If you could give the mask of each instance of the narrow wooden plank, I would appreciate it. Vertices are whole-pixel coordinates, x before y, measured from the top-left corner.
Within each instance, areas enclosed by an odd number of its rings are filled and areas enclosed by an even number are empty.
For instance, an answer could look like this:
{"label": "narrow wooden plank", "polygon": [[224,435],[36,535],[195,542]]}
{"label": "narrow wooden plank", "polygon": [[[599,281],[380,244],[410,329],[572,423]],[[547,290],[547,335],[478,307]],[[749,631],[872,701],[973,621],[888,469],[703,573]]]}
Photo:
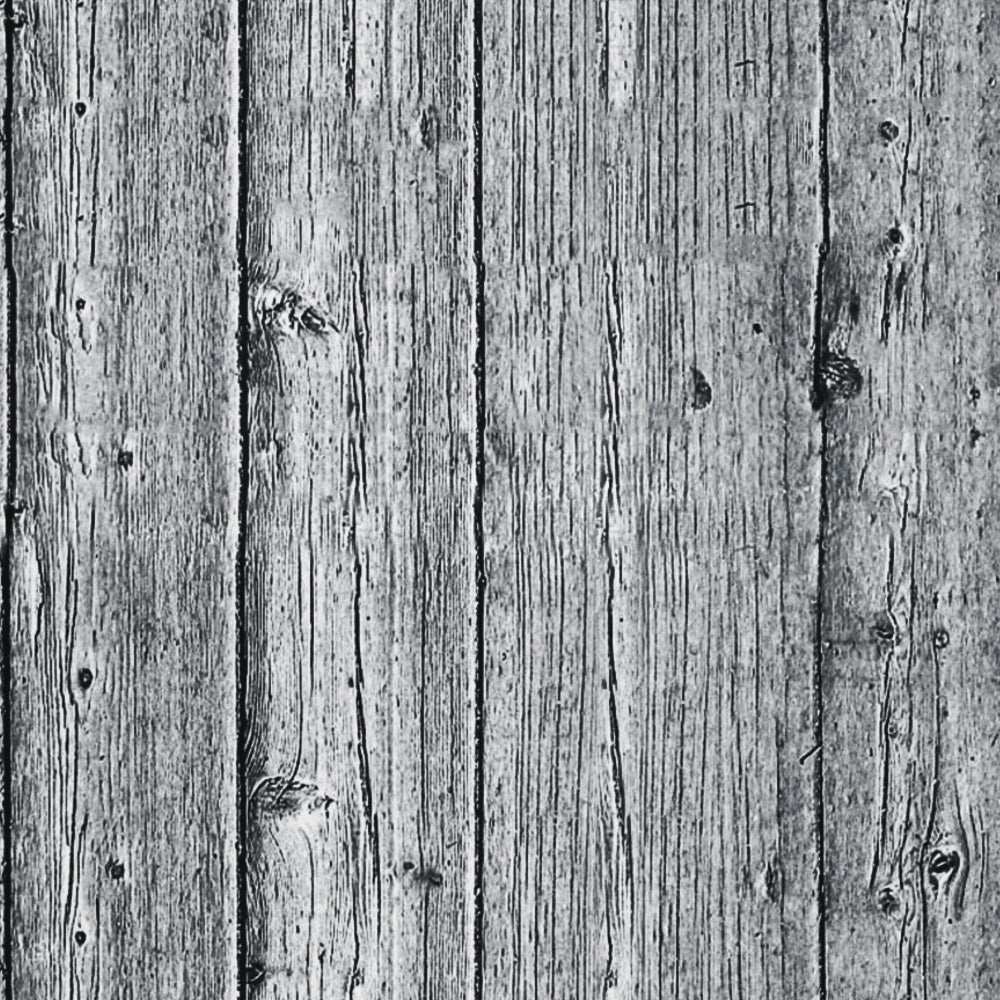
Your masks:
{"label": "narrow wooden plank", "polygon": [[821,978],[813,682],[820,486],[819,422],[811,408],[813,291],[818,238],[818,12],[794,3],[553,3],[541,11],[517,2],[487,12],[486,201],[488,331],[487,566],[487,994],[491,996],[816,996]]}
{"label": "narrow wooden plank", "polygon": [[823,618],[830,994],[944,998],[996,996],[1000,983],[997,937],[1000,903],[990,841],[1000,816],[994,785],[999,761],[995,622],[1000,612],[997,570],[1000,542],[994,484],[1000,456],[995,428],[1000,380],[994,333],[998,316],[1000,181],[996,150],[1000,14],[984,0],[946,3],[830,4],[830,253],[823,319],[829,349],[854,360],[862,390],[829,412],[828,511]]}
{"label": "narrow wooden plank", "polygon": [[220,998],[235,987],[235,563],[237,450],[235,208],[236,182],[236,52],[232,5],[214,0],[82,5],[40,0],[17,10],[12,129],[17,400],[16,487],[11,579],[12,919],[11,993],[16,997],[101,997]]}
{"label": "narrow wooden plank", "polygon": [[248,687],[248,973],[257,996],[453,996],[467,975],[465,874],[470,853],[468,687],[472,649],[472,353],[474,343],[469,261],[467,27],[465,5],[451,2],[314,4],[253,2],[247,27],[250,98],[247,141],[251,342],[247,563]]}

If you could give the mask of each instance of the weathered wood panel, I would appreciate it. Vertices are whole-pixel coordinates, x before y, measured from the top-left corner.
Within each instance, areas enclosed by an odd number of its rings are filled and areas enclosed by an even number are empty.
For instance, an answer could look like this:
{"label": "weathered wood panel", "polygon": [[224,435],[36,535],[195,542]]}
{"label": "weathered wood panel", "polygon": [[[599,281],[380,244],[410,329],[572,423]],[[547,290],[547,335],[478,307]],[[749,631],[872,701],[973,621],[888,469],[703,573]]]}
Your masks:
{"label": "weathered wood panel", "polygon": [[400,3],[250,3],[248,28],[248,241],[251,319],[247,539],[248,717],[248,973],[256,996],[454,996],[468,974],[466,874],[471,849],[469,683],[473,652],[472,505],[472,298],[470,283],[467,7],[453,2]]}
{"label": "weathered wood panel", "polygon": [[866,5],[830,3],[829,255],[822,316],[829,349],[853,360],[860,392],[829,411],[823,614],[829,973],[829,996],[988,997],[1000,990],[997,951],[1000,902],[991,844],[1000,816],[995,787],[999,764],[995,623],[1000,615],[996,420],[1000,383],[997,346],[1000,207],[997,89],[1000,72],[1000,11],[984,0]]}
{"label": "weathered wood panel", "polygon": [[485,152],[488,431],[487,436],[487,996],[805,996],[817,994],[821,977],[813,683],[820,485],[819,422],[811,407],[819,161],[814,122],[819,96],[817,11],[797,4],[559,4],[538,15],[530,4],[487,9]]}
{"label": "weathered wood panel", "polygon": [[80,5],[42,0],[5,9],[13,50],[11,223],[16,297],[11,303],[11,336],[16,335],[17,421],[9,618],[12,885],[10,997],[218,998],[227,995],[235,976],[235,566],[237,453],[235,208],[236,194],[236,66],[232,4],[211,0]]}

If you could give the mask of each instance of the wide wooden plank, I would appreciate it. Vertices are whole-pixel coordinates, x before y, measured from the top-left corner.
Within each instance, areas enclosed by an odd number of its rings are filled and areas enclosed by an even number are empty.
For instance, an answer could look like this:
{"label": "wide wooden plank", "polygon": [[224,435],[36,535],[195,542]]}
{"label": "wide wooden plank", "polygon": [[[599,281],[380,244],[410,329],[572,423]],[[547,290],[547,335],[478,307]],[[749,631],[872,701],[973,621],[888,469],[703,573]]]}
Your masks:
{"label": "wide wooden plank", "polygon": [[558,3],[543,10],[519,2],[486,11],[485,201],[488,401],[487,459],[486,994],[490,996],[816,996],[821,978],[814,651],[820,490],[819,421],[811,408],[814,286],[818,240],[818,12],[792,3]]}
{"label": "wide wooden plank", "polygon": [[457,2],[318,4],[250,3],[247,36],[249,99],[247,130],[250,369],[246,591],[248,879],[247,974],[256,997],[455,996],[468,972],[466,870],[471,849],[469,691],[473,646],[472,513],[472,301],[469,260],[467,9]]}
{"label": "wide wooden plank", "polygon": [[15,997],[99,997],[220,998],[235,988],[235,560],[238,451],[236,363],[237,281],[235,242],[237,76],[233,5],[215,0],[79,5],[40,0],[17,12],[12,142],[17,399],[16,474],[11,586],[12,958],[10,990]]}
{"label": "wide wooden plank", "polygon": [[1000,456],[995,425],[1000,388],[997,348],[1000,205],[996,91],[1000,70],[1000,12],[986,0],[863,6],[839,1],[830,3],[829,255],[822,316],[828,349],[852,359],[861,391],[829,412],[823,613],[829,968],[829,996],[986,997],[998,994],[1000,901],[990,845],[1000,814],[994,787],[999,764],[995,621],[1000,613],[1000,537],[995,482]]}

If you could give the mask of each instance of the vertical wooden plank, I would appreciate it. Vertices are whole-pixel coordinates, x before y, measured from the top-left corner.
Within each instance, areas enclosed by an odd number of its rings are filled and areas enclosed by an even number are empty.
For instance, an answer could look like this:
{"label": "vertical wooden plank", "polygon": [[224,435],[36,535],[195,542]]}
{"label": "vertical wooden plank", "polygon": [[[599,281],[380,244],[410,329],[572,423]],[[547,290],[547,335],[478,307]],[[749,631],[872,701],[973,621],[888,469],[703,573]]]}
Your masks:
{"label": "vertical wooden plank", "polygon": [[38,0],[17,7],[13,51],[12,195],[17,377],[16,477],[11,544],[12,953],[11,988],[13,997],[224,997],[235,989],[235,564],[237,455],[235,207],[236,183],[236,50],[231,5],[220,0],[79,5]]}
{"label": "vertical wooden plank", "polygon": [[567,3],[516,4],[486,11],[487,87],[485,126],[488,429],[487,434],[487,993],[491,996],[808,996],[820,990],[819,838],[813,680],[820,487],[819,423],[811,407],[813,303],[818,240],[818,13],[795,3]]}
{"label": "vertical wooden plank", "polygon": [[857,5],[830,2],[830,256],[823,319],[830,351],[852,359],[861,392],[829,411],[824,630],[830,994],[942,998],[996,995],[1000,983],[997,932],[1000,904],[990,842],[999,818],[993,778],[1000,763],[997,735],[1000,700],[995,674],[1000,539],[994,483],[999,457],[996,429],[1000,376],[994,332],[998,315],[1000,183],[996,148],[1000,18],[994,5],[978,0]]}
{"label": "vertical wooden plank", "polygon": [[417,996],[451,995],[466,975],[466,873],[470,834],[467,724],[472,623],[472,356],[474,332],[469,274],[466,7],[452,2],[357,2],[340,5],[251,2],[247,29],[250,94],[247,144],[251,316],[247,552],[248,696],[248,975],[257,996]]}

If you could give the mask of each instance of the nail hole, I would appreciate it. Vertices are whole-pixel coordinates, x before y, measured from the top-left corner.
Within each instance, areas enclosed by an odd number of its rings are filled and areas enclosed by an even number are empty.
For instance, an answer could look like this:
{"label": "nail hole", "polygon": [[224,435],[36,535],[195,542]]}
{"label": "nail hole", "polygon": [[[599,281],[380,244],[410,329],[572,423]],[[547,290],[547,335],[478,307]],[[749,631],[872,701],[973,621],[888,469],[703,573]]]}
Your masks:
{"label": "nail hole", "polygon": [[131,467],[133,463],[133,452],[123,449],[119,451],[117,459],[118,465],[125,470]]}
{"label": "nail hole", "polygon": [[86,934],[83,930],[79,930],[75,932],[74,937],[76,944],[81,946],[85,943],[87,938]]}
{"label": "nail hole", "polygon": [[75,302],[75,307],[78,312],[83,311],[86,306],[86,302],[83,298],[78,298]]}
{"label": "nail hole", "polygon": [[82,117],[86,113],[87,107],[85,103],[79,100],[74,106],[74,110],[78,117]]}
{"label": "nail hole", "polygon": [[942,628],[934,632],[933,639],[933,645],[935,649],[942,649],[948,646],[950,641],[950,637],[948,631]]}
{"label": "nail hole", "polygon": [[78,681],[82,689],[87,690],[92,685],[94,677],[92,672],[88,667],[83,667],[78,672]]}
{"label": "nail hole", "polygon": [[897,227],[891,227],[887,232],[886,236],[891,245],[898,246],[903,243],[904,237],[902,231]]}
{"label": "nail hole", "polygon": [[111,878],[115,880],[120,880],[124,878],[125,870],[122,862],[111,860],[106,864],[106,871]]}

